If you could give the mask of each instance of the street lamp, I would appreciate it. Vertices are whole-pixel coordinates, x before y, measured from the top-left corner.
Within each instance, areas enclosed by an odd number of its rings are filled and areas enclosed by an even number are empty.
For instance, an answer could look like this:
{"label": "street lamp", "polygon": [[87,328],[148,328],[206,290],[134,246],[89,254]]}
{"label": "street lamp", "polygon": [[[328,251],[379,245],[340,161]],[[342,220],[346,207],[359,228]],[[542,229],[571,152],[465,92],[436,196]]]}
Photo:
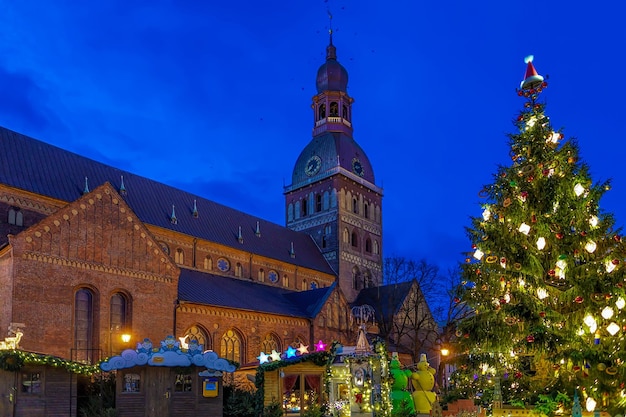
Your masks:
{"label": "street lamp", "polygon": [[121,335],[121,339],[123,343],[127,344],[129,343],[131,339],[131,335],[126,333]]}

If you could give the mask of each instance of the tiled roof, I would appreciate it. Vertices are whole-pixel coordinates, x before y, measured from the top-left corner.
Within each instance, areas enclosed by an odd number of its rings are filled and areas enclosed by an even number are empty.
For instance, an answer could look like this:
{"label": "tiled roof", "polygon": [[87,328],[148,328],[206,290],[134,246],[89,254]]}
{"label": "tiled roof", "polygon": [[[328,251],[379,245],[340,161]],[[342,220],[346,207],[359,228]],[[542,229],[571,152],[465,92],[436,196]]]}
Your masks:
{"label": "tiled roof", "polygon": [[[266,257],[330,274],[335,274],[310,236],[242,212],[159,182],[115,168],[4,128],[0,126],[0,183],[67,202],[72,202],[81,196],[85,187],[85,176],[91,190],[108,181],[119,190],[122,176],[127,193],[122,197],[142,222]],[[172,205],[175,205],[177,224],[171,223]],[[195,199],[199,216],[192,216]],[[237,239],[240,226],[243,239],[243,244]],[[291,256],[290,249],[293,241],[295,257]],[[261,235],[255,235],[258,221]]]}
{"label": "tiled roof", "polygon": [[407,281],[376,287],[367,288],[361,290],[352,305],[357,306],[367,304],[374,308],[376,312],[376,317],[377,321],[381,321],[388,322],[397,313],[405,299],[409,293],[411,287],[415,281]]}
{"label": "tiled roof", "polygon": [[261,312],[280,315],[305,318],[314,318],[330,294],[334,290],[335,285],[320,289],[298,292],[275,286],[257,283],[249,280],[230,278],[194,270],[182,268],[179,280],[178,292],[180,301],[206,305]]}

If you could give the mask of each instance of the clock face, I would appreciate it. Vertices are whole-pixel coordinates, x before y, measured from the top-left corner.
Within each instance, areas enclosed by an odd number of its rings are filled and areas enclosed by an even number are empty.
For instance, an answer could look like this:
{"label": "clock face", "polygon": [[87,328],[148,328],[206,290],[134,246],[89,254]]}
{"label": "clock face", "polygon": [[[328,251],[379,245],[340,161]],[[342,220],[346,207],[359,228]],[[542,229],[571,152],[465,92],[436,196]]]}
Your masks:
{"label": "clock face", "polygon": [[363,167],[361,163],[358,158],[354,158],[352,161],[352,168],[354,173],[360,176],[363,176],[364,172],[363,171]]}
{"label": "clock face", "polygon": [[318,173],[321,167],[321,159],[318,155],[313,155],[307,162],[305,168],[305,174],[308,176],[312,176]]}

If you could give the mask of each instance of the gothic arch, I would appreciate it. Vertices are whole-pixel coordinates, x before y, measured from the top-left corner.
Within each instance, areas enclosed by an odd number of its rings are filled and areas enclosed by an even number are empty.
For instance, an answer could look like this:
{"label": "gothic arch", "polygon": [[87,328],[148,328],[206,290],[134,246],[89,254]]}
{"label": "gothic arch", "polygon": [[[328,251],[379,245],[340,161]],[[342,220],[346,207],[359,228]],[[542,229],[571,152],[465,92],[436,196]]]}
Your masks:
{"label": "gothic arch", "polygon": [[188,343],[192,340],[198,341],[198,344],[203,346],[203,350],[211,350],[212,346],[210,338],[210,333],[200,324],[197,323],[192,325],[184,332],[184,336],[186,336],[185,342]]}
{"label": "gothic arch", "polygon": [[245,360],[245,353],[244,338],[242,332],[233,327],[225,331],[220,338],[220,357],[241,363]]}

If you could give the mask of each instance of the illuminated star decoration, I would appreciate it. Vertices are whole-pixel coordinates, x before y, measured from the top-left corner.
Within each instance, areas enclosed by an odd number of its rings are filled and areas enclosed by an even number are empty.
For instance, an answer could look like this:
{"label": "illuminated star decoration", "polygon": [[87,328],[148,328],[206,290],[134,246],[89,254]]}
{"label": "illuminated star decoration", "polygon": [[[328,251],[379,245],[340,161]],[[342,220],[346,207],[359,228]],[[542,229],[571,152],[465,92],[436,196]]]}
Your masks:
{"label": "illuminated star decoration", "polygon": [[281,354],[275,350],[273,349],[271,354],[270,356],[273,361],[280,361],[281,359]]}
{"label": "illuminated star decoration", "polygon": [[269,356],[263,352],[260,352],[260,354],[257,358],[261,364],[267,363],[269,359]]}
{"label": "illuminated star decoration", "polygon": [[315,346],[317,352],[318,351],[324,351],[326,346],[321,339]]}
{"label": "illuminated star decoration", "polygon": [[308,345],[303,345],[302,342],[297,350],[301,355],[309,353],[308,349]]}
{"label": "illuminated star decoration", "polygon": [[296,355],[296,349],[291,346],[289,346],[286,352],[287,359],[288,358],[294,358]]}

